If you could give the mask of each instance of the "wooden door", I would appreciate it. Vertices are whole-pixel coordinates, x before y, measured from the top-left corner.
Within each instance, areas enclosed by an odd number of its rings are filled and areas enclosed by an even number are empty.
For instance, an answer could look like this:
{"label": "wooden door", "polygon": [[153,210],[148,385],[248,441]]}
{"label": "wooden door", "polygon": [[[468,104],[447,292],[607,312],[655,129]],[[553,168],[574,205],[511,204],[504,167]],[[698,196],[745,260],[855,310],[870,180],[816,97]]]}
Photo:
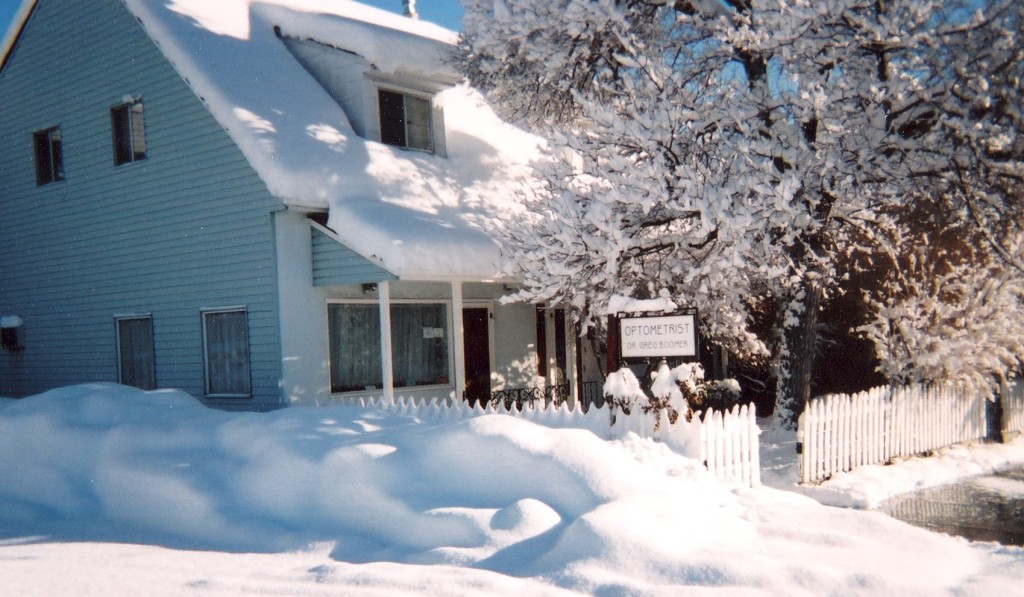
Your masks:
{"label": "wooden door", "polygon": [[465,375],[466,385],[465,398],[472,406],[478,403],[486,405],[490,398],[491,391],[490,384],[491,368],[490,370],[489,312],[488,308],[464,308],[463,313],[463,325],[465,361]]}

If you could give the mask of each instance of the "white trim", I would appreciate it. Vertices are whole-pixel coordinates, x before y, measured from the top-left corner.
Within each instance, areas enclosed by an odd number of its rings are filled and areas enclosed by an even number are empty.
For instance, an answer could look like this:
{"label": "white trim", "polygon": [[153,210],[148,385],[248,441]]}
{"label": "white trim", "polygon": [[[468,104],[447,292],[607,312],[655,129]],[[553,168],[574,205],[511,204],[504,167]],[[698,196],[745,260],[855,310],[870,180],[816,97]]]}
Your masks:
{"label": "white trim", "polygon": [[390,400],[394,399],[394,376],[392,356],[391,316],[390,309],[390,284],[385,281],[378,283],[378,298],[381,344],[381,358],[383,394],[385,399]]}
{"label": "white trim", "polygon": [[233,311],[247,311],[247,305],[230,305],[232,306],[216,307],[200,307],[200,312],[203,313],[232,312]]}
{"label": "white trim", "polygon": [[452,398],[456,401],[461,401],[465,393],[466,385],[464,331],[463,309],[464,305],[462,282],[451,282],[451,289],[452,298],[451,307],[452,319],[451,326],[453,331],[451,335],[452,359],[454,366],[454,394]]}
{"label": "white trim", "polygon": [[459,77],[449,77],[444,79],[427,77],[407,73],[399,73],[386,75],[379,72],[369,71],[363,74],[372,86],[381,86],[394,88],[396,91],[429,97],[433,97],[449,88],[459,85],[461,80]]}
{"label": "white trim", "polygon": [[424,270],[404,270],[400,272],[399,280],[405,282],[423,282],[446,283],[456,282],[490,284],[498,284],[517,285],[523,282],[522,277],[517,275],[505,276],[461,275],[440,274]]}
{"label": "white trim", "polygon": [[147,312],[135,313],[130,312],[126,313],[114,313],[114,319],[135,319],[143,317],[153,317],[153,311],[145,311]]}

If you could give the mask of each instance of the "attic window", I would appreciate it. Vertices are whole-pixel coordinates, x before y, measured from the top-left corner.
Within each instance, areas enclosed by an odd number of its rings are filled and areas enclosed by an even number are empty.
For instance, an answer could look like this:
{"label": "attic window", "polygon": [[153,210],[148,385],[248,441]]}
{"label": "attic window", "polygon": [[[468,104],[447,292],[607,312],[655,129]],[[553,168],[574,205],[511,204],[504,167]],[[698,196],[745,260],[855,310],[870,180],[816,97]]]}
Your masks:
{"label": "attic window", "polygon": [[143,111],[143,105],[139,99],[111,108],[111,117],[114,158],[115,166],[145,159],[146,155],[146,144]]}
{"label": "attic window", "polygon": [[430,100],[425,98],[383,89],[378,89],[378,98],[380,118],[381,142],[395,146],[425,151],[433,151],[433,141],[431,133],[431,107]]}
{"label": "attic window", "polygon": [[35,132],[33,136],[37,185],[43,185],[64,180],[62,136],[60,127],[54,127]]}

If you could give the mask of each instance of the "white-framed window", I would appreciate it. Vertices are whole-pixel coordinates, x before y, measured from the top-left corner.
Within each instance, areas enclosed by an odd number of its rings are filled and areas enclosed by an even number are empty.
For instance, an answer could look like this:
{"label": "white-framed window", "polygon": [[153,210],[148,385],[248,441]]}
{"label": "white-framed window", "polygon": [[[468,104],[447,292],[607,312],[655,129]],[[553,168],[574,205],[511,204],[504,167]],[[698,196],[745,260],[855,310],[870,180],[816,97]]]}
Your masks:
{"label": "white-framed window", "polygon": [[114,161],[115,165],[120,165],[146,159],[146,143],[143,107],[141,100],[134,100],[111,108],[111,124]]}
{"label": "white-framed window", "polygon": [[64,180],[62,134],[60,126],[56,126],[37,131],[33,135],[33,142],[37,185],[39,186]]}
{"label": "white-framed window", "polygon": [[[408,388],[449,385],[451,377],[449,306],[446,302],[396,302],[390,305],[392,353],[392,366],[395,388]],[[383,383],[379,305],[374,302],[328,302],[328,312],[331,391],[337,393],[382,389]]]}
{"label": "white-framed window", "polygon": [[115,317],[115,324],[117,347],[118,383],[146,390],[156,389],[155,360],[155,352],[152,317],[148,315]]}
{"label": "white-framed window", "polygon": [[243,307],[228,307],[230,308],[206,309],[202,311],[204,363],[205,367],[205,392],[208,397],[246,398],[251,396],[250,361],[247,316],[247,310]]}
{"label": "white-framed window", "polygon": [[434,151],[431,117],[431,100],[428,98],[383,88],[378,88],[378,107],[380,122],[381,142],[395,146],[430,152]]}

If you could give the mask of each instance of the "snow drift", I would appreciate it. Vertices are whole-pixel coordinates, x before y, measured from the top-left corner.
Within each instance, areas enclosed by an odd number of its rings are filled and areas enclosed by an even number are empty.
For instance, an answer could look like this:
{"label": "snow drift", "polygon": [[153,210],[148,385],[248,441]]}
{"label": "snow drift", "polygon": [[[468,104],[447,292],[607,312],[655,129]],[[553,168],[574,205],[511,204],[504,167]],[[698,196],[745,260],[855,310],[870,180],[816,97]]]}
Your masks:
{"label": "snow drift", "polygon": [[[1011,566],[1018,581],[1024,554],[1014,549],[1009,555],[914,529],[877,513],[830,509],[799,495],[766,488],[751,489],[712,478],[701,465],[654,441],[631,435],[620,441],[606,441],[587,430],[547,428],[512,416],[492,415],[457,421],[427,420],[359,407],[295,408],[269,413],[228,413],[204,408],[196,399],[176,391],[144,392],[107,383],[58,389],[22,400],[0,400],[0,546],[27,541],[131,543],[224,552],[307,553],[311,546],[326,545],[335,565],[364,563],[379,574],[385,565],[435,583],[451,567],[537,581],[538,586],[608,594],[678,594],[682,589],[707,588],[793,594],[930,594],[973,583],[996,588],[1003,586],[991,566]],[[485,585],[510,594],[522,588],[521,583]]]}

